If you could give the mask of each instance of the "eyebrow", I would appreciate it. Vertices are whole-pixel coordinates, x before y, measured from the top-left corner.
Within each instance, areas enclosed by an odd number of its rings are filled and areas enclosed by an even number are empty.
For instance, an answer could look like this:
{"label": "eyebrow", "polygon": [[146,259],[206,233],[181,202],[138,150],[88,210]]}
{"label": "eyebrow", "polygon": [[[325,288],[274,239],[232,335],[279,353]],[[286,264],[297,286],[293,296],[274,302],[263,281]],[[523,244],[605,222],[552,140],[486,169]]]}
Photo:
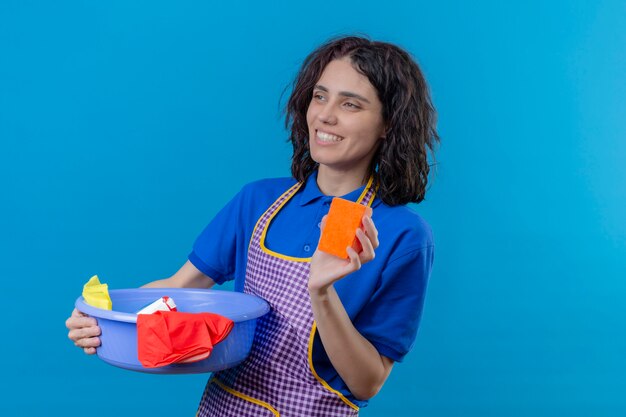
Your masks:
{"label": "eyebrow", "polygon": [[[355,98],[363,101],[369,104],[370,104],[370,101],[364,97],[358,94],[352,92],[346,91],[340,91],[338,94],[345,97]],[[313,88],[326,92],[330,92],[327,88],[323,86],[318,84]]]}

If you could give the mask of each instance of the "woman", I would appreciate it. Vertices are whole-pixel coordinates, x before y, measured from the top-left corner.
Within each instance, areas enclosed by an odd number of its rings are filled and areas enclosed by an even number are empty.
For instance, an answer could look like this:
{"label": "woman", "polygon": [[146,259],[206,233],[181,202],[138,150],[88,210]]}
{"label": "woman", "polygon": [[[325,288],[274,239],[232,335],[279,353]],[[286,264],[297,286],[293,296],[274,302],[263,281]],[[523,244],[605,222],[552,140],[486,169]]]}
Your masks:
{"label": "woman", "polygon": [[[181,287],[208,288],[234,278],[236,290],[256,294],[270,303],[272,310],[260,321],[249,358],[237,367],[214,374],[208,382],[198,410],[200,416],[353,416],[381,389],[395,361],[401,361],[414,342],[433,259],[433,242],[429,226],[405,204],[423,201],[429,172],[427,157],[439,139],[435,127],[435,113],[423,75],[409,55],[397,46],[358,37],[343,37],[324,44],[305,59],[288,102],[286,123],[293,146],[292,178],[262,180],[246,185],[217,215],[196,240],[188,261],[172,277],[148,283],[145,287]],[[348,247],[349,259],[341,259],[315,249],[333,195],[373,207],[373,217],[364,216],[357,236],[362,248],[359,253]],[[99,344],[99,329],[95,320],[75,310],[67,322],[70,339],[91,355]]]}

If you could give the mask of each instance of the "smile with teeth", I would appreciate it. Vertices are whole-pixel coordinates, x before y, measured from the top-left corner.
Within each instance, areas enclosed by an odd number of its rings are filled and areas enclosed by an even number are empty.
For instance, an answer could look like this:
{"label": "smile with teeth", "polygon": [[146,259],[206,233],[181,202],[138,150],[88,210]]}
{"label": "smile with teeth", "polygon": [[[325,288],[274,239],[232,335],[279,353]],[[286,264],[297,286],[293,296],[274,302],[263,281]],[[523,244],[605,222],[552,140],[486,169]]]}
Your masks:
{"label": "smile with teeth", "polygon": [[343,138],[335,135],[320,131],[317,131],[317,138],[322,142],[328,142],[326,143],[335,142],[339,142],[343,140]]}

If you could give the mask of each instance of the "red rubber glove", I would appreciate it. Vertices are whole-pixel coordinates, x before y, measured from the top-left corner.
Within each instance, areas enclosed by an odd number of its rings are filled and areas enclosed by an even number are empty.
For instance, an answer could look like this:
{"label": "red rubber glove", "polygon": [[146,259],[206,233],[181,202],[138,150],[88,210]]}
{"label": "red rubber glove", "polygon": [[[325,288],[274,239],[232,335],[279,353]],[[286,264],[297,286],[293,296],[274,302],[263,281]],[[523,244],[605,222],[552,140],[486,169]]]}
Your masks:
{"label": "red rubber glove", "polygon": [[213,349],[213,346],[227,337],[234,325],[233,321],[220,315],[209,313],[190,313],[170,311],[158,311],[152,314],[140,314],[137,318],[137,334],[138,358],[144,367],[151,368],[164,366],[174,363],[182,363],[199,361],[208,357]]}

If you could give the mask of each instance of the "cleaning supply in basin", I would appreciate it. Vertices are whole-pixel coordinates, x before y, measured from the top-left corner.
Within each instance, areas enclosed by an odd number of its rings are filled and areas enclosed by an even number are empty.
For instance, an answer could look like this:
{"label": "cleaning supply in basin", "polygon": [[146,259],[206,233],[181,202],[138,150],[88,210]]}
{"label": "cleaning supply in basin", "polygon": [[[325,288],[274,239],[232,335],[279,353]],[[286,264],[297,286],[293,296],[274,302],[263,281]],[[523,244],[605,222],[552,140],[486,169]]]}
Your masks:
{"label": "cleaning supply in basin", "polygon": [[112,310],[112,303],[108,291],[108,285],[106,284],[100,283],[98,276],[94,274],[84,286],[82,295],[86,303],[94,307],[95,307],[107,310]]}
{"label": "cleaning supply in basin", "polygon": [[176,305],[173,299],[167,296],[163,296],[143,308],[136,313],[139,314],[151,314],[157,311],[177,311]]}
{"label": "cleaning supply in basin", "polygon": [[346,249],[350,245],[357,253],[362,250],[361,246],[356,236],[357,229],[362,226],[361,221],[364,215],[372,216],[372,209],[362,204],[335,197],[332,200],[325,226],[322,232],[318,247],[322,251],[343,258],[349,258]]}
{"label": "cleaning supply in basin", "polygon": [[209,313],[189,313],[173,311],[157,311],[152,314],[138,314],[137,319],[137,338],[138,358],[140,363],[147,368],[161,367],[174,363],[183,363],[199,361],[209,357],[214,345],[225,339],[233,328],[234,322],[230,319],[217,314]]}

